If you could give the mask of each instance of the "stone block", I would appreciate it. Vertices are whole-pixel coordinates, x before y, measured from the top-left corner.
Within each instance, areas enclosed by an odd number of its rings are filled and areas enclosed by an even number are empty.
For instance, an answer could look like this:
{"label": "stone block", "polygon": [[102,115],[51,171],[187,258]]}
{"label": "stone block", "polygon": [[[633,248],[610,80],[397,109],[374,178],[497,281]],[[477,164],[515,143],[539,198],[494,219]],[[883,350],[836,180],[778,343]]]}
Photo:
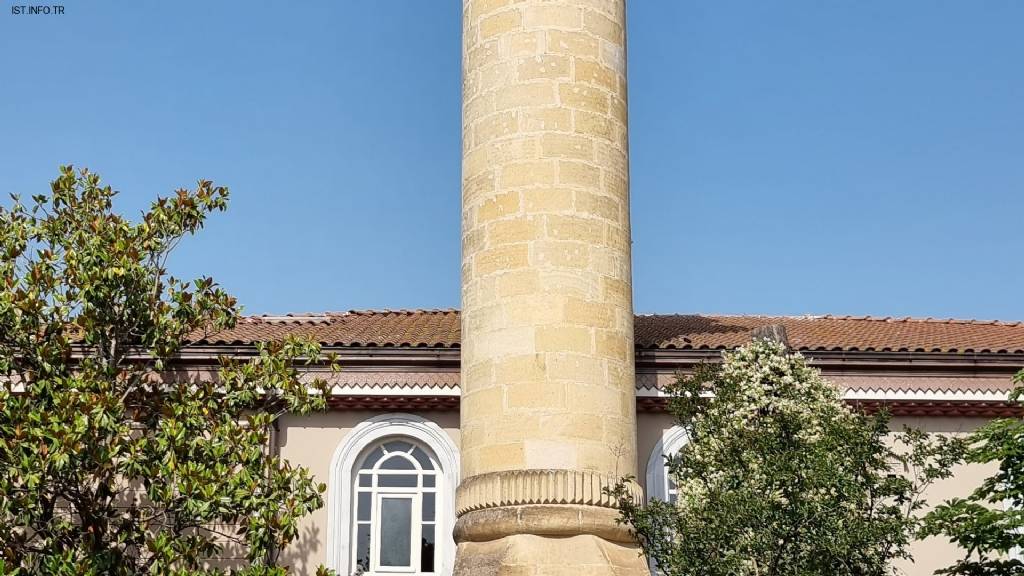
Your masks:
{"label": "stone block", "polygon": [[473,261],[474,273],[478,276],[483,276],[517,268],[526,268],[529,263],[528,254],[529,247],[525,244],[515,244],[486,249],[477,253]]}
{"label": "stone block", "polygon": [[559,30],[548,30],[547,35],[547,49],[550,53],[570,55],[576,58],[598,58],[600,54],[600,45],[598,39],[585,32],[575,32]]}
{"label": "stone block", "polygon": [[521,270],[511,271],[497,278],[497,295],[501,298],[505,298],[537,292],[540,288],[540,284],[539,271],[527,269]]}
{"label": "stone block", "polygon": [[520,198],[518,192],[505,192],[488,197],[478,209],[475,222],[479,225],[514,214],[518,213],[520,209]]}
{"label": "stone block", "polygon": [[513,162],[502,167],[500,179],[500,187],[504,189],[533,186],[551,186],[555,183],[557,163],[550,161]]}
{"label": "stone block", "polygon": [[544,354],[536,353],[529,353],[520,355],[503,357],[495,366],[495,377],[500,384],[507,384],[520,382],[541,381],[547,379],[547,358]]}
{"label": "stone block", "polygon": [[571,381],[587,383],[596,383],[604,381],[606,372],[603,361],[591,355],[583,354],[562,353],[546,355],[547,376],[553,380]]}
{"label": "stone block", "polygon": [[[568,268],[579,270],[587,268],[591,262],[590,255],[591,247],[584,243],[569,241],[545,241],[534,243],[531,247],[531,255],[530,262],[532,266],[545,267]],[[559,287],[549,285],[549,289],[558,289]]]}
{"label": "stone block", "polygon": [[479,20],[481,17],[486,16],[510,4],[513,0],[474,0],[474,2],[470,3],[467,12],[468,17],[472,20]]}
{"label": "stone block", "polygon": [[[563,312],[563,318],[566,323],[603,328],[611,328],[614,324],[614,304],[607,302],[587,300],[571,297],[566,300]],[[600,347],[597,350],[600,355]]]}
{"label": "stone block", "polygon": [[580,191],[576,193],[575,209],[580,213],[591,215],[616,222],[620,222],[622,213],[620,202],[614,197]]}
{"label": "stone block", "polygon": [[542,135],[540,140],[542,156],[548,158],[564,158],[580,160],[592,160],[594,156],[594,143],[590,139],[576,135],[547,133]]}
{"label": "stone block", "polygon": [[507,9],[482,19],[479,24],[479,33],[481,40],[485,41],[493,38],[522,28],[522,15],[519,10],[511,9]]}
{"label": "stone block", "polygon": [[[506,396],[505,400],[507,409],[511,410],[520,409],[532,409],[542,411],[561,411],[565,409],[566,395],[565,386],[561,384],[539,381],[516,383],[505,386]],[[520,438],[543,437],[542,431],[521,426],[523,421],[518,420]]]}
{"label": "stone block", "polygon": [[[620,46],[624,45],[624,34],[622,25],[601,13],[593,10],[589,10],[584,14],[583,23],[583,29],[596,36],[613,44]],[[483,36],[483,27],[481,24],[481,32]]]}
{"label": "stone block", "polygon": [[607,114],[609,109],[609,98],[607,93],[599,88],[587,85],[569,83],[559,85],[559,99],[562,105],[572,108],[579,109],[602,114]]}
{"label": "stone block", "polygon": [[525,463],[524,451],[522,443],[517,443],[495,444],[486,445],[479,448],[479,452],[478,463],[480,468],[486,470],[497,470],[512,469],[524,467]]}
{"label": "stone block", "polygon": [[526,131],[567,132],[572,131],[572,114],[570,110],[562,108],[552,107],[554,108],[526,109],[521,112],[521,130]]}
{"label": "stone block", "polygon": [[474,126],[475,145],[479,146],[495,139],[515,133],[519,130],[518,117],[515,112],[507,111],[494,114],[479,120]]}
{"label": "stone block", "polygon": [[562,4],[552,4],[531,5],[524,8],[524,24],[527,29],[539,28],[547,30],[552,28],[573,29],[579,29],[582,25],[583,9],[577,6]]}
{"label": "stone block", "polygon": [[604,242],[606,224],[599,220],[573,215],[548,215],[544,218],[546,224],[545,228],[548,239],[600,243]]}
{"label": "stone block", "polygon": [[541,79],[567,79],[570,75],[570,62],[568,57],[556,55],[537,55],[522,60],[517,67],[517,78],[519,82],[526,82]]}
{"label": "stone block", "polygon": [[557,102],[554,83],[546,81],[539,81],[505,86],[496,91],[495,102],[496,110],[503,110],[526,107],[547,107],[554,106]]}
{"label": "stone block", "polygon": [[516,67],[511,63],[502,62],[482,69],[476,73],[478,77],[477,83],[479,91],[485,92],[503,88],[515,82],[516,76]]}
{"label": "stone block", "polygon": [[593,352],[593,337],[592,332],[588,327],[563,326],[542,326],[536,328],[536,348],[538,352],[572,352],[588,354]]}
{"label": "stone block", "polygon": [[483,42],[469,50],[466,55],[466,68],[470,70],[479,70],[496,63],[500,61],[497,41]]}
{"label": "stone block", "polygon": [[574,469],[578,463],[576,446],[566,443],[563,439],[553,440],[534,440],[526,440],[524,449],[526,464],[530,469]]}
{"label": "stone block", "polygon": [[543,229],[541,220],[531,217],[517,219],[499,220],[488,224],[485,235],[489,246],[496,246],[530,241],[539,237],[542,233]]}
{"label": "stone block", "polygon": [[615,135],[615,131],[612,122],[608,116],[601,114],[596,114],[580,110],[573,112],[574,120],[574,129],[578,133],[606,140],[612,140]]}
{"label": "stone block", "polygon": [[621,332],[615,331],[605,331],[601,330],[596,333],[596,351],[600,356],[625,362],[628,360],[627,354],[630,352],[627,340],[629,336]]}
{"label": "stone block", "polygon": [[535,32],[525,31],[523,32],[517,32],[507,35],[501,39],[502,46],[504,54],[509,58],[514,58],[531,56],[543,54],[544,36],[544,32]]}
{"label": "stone block", "polygon": [[599,187],[601,180],[601,170],[591,163],[576,161],[564,160],[558,162],[558,180],[559,184],[594,189]]}
{"label": "stone block", "polygon": [[572,211],[574,203],[574,192],[568,189],[560,188],[540,188],[522,191],[522,203],[523,209],[526,214],[561,212]]}
{"label": "stone block", "polygon": [[603,88],[613,94],[617,94],[619,87],[619,74],[614,70],[606,67],[596,61],[581,59],[576,59],[574,63],[574,79],[578,82],[590,83]]}

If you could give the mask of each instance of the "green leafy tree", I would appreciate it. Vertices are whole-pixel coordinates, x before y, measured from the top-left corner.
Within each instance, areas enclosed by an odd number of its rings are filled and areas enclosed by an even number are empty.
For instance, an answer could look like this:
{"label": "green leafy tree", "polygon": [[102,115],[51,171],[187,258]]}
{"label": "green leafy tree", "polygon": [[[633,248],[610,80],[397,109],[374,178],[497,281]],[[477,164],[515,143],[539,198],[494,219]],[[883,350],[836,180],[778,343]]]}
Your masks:
{"label": "green leafy tree", "polygon": [[113,191],[94,174],[63,167],[49,194],[34,196],[26,206],[17,196],[0,217],[0,573],[57,575],[214,574],[217,556],[229,547],[248,560],[234,572],[254,576],[287,574],[278,564],[279,551],[296,538],[298,519],[321,506],[323,488],[306,471],[272,455],[268,446],[274,419],[284,412],[304,413],[325,407],[324,381],[300,382],[300,364],[325,360],[316,344],[295,339],[260,346],[250,358],[221,360],[218,370],[204,378],[175,370],[172,362],[188,335],[232,326],[240,316],[236,301],[207,277],[185,283],[167,275],[165,263],[179,241],[201,229],[209,213],[226,209],[229,190],[201,180],[194,191],[180,190],[170,198],[160,198],[134,223],[112,212]]}
{"label": "green leafy tree", "polygon": [[[966,459],[969,464],[998,464],[998,471],[986,480],[967,498],[954,499],[944,503],[927,515],[923,535],[930,536],[944,535],[964,550],[963,558],[950,567],[937,571],[938,574],[973,576],[1024,576],[1024,564],[1017,554],[1010,553],[1024,548],[1024,421],[1018,418],[992,420],[970,436]],[[1023,392],[1024,371],[1015,376],[1017,386],[1011,395],[1011,401],[1020,403]]]}
{"label": "green leafy tree", "polygon": [[956,459],[956,440],[942,440],[911,429],[891,437],[886,414],[862,415],[849,409],[832,386],[798,354],[789,354],[781,344],[765,339],[725,354],[721,367],[701,366],[693,376],[680,377],[671,390],[670,410],[688,434],[689,442],[679,454],[668,459],[667,466],[679,492],[675,504],[654,500],[645,505],[630,500],[624,483],[617,488],[622,522],[630,524],[643,550],[666,576],[863,576],[888,574],[892,560],[908,556],[907,548],[917,526],[922,492],[931,481],[948,476],[950,463]]}

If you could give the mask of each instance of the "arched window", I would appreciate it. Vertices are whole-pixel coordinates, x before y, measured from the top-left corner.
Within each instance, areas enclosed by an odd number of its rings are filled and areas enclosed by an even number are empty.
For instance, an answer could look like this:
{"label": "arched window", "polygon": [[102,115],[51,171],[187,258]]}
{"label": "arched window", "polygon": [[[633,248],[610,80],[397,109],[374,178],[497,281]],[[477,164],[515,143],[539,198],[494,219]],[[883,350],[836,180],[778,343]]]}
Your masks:
{"label": "arched window", "polygon": [[354,525],[353,565],[367,573],[413,572],[419,574],[435,574],[437,503],[437,464],[428,450],[402,437],[379,443],[368,450],[357,470],[355,485],[356,498],[352,517]]}
{"label": "arched window", "polygon": [[678,426],[664,431],[663,435],[654,448],[649,458],[647,467],[646,490],[648,500],[657,499],[670,502],[674,502],[678,496],[676,484],[669,475],[669,471],[666,465],[666,457],[678,453],[688,441],[685,430]]}
{"label": "arched window", "polygon": [[327,566],[346,576],[361,570],[368,575],[396,574],[449,576],[453,570],[455,546],[452,536],[454,524],[454,498],[459,469],[458,452],[450,437],[434,422],[409,414],[386,414],[366,420],[354,428],[336,450],[331,466],[328,511]]}

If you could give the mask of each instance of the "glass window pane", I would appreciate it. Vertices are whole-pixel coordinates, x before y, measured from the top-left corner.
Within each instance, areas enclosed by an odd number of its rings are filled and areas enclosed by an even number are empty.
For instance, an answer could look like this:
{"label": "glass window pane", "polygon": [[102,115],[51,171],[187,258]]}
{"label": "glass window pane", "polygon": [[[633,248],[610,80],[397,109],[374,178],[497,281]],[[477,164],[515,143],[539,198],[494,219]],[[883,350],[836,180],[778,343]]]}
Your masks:
{"label": "glass window pane", "polygon": [[421,572],[434,572],[435,541],[434,536],[435,525],[424,525],[422,528],[421,551]]}
{"label": "glass window pane", "polygon": [[408,443],[399,441],[392,441],[384,444],[384,448],[389,452],[408,452],[412,447],[412,445]]}
{"label": "glass window pane", "polygon": [[423,520],[425,522],[431,522],[435,520],[435,501],[436,493],[424,493],[422,506]]}
{"label": "glass window pane", "polygon": [[421,448],[417,447],[412,453],[412,456],[418,461],[420,465],[423,470],[432,470],[435,468],[427,455]]}
{"label": "glass window pane", "polygon": [[414,470],[415,468],[412,462],[405,457],[400,455],[396,455],[389,458],[382,463],[380,469],[399,470]]}
{"label": "glass window pane", "polygon": [[371,492],[358,492],[357,511],[357,521],[369,521],[371,518]]}
{"label": "glass window pane", "polygon": [[370,567],[370,525],[367,524],[357,525],[356,552],[356,563],[358,567],[367,572]]}
{"label": "glass window pane", "polygon": [[361,468],[361,469],[365,470],[372,469],[375,464],[383,457],[384,453],[381,447],[378,447],[371,452],[365,459]]}
{"label": "glass window pane", "polygon": [[411,561],[412,500],[405,498],[381,498],[381,525],[380,562],[382,566],[409,566]]}
{"label": "glass window pane", "polygon": [[383,474],[378,476],[378,485],[382,487],[417,487],[417,476],[410,474],[388,475]]}
{"label": "glass window pane", "polygon": [[358,485],[362,487],[368,487],[372,485],[372,476],[369,474],[360,474],[359,476]]}
{"label": "glass window pane", "polygon": [[435,475],[425,475],[423,478],[423,487],[435,487]]}

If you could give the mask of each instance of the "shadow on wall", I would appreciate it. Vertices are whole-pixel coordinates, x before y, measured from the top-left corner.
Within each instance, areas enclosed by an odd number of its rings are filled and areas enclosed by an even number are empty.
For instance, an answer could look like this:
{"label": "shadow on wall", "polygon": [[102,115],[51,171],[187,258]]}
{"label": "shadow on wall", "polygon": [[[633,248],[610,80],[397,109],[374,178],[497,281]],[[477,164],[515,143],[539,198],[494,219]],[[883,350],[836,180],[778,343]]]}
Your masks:
{"label": "shadow on wall", "polygon": [[299,533],[297,537],[288,548],[282,551],[279,561],[281,565],[290,566],[296,574],[315,574],[320,563],[317,559],[322,560],[320,545],[322,537],[320,527],[314,524],[307,524]]}

